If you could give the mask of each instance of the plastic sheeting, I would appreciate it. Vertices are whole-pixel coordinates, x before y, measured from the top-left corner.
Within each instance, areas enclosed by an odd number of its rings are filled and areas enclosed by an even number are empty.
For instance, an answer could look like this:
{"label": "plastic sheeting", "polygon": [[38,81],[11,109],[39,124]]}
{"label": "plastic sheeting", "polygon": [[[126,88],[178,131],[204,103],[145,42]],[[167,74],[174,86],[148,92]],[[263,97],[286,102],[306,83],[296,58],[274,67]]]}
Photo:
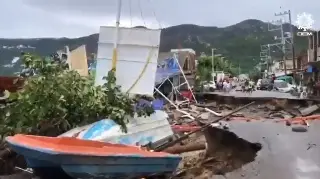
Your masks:
{"label": "plastic sheeting", "polygon": [[72,137],[76,135],[78,139],[93,140],[114,143],[129,145],[146,145],[150,143],[154,143],[161,140],[169,137],[173,135],[173,132],[170,125],[168,121],[168,114],[163,111],[157,110],[155,113],[148,117],[136,117],[130,120],[127,126],[127,133],[123,132],[118,124],[117,124],[112,120],[108,119],[102,120],[87,126],[76,128],[61,135],[67,137]]}
{"label": "plastic sheeting", "polygon": [[161,99],[156,99],[152,102],[152,106],[154,110],[163,110],[164,108],[164,101]]}
{"label": "plastic sheeting", "polygon": [[176,60],[174,58],[170,58],[163,61],[165,67],[161,68],[157,68],[156,75],[155,85],[161,84],[162,82],[168,78],[181,74],[181,72],[178,65]]}

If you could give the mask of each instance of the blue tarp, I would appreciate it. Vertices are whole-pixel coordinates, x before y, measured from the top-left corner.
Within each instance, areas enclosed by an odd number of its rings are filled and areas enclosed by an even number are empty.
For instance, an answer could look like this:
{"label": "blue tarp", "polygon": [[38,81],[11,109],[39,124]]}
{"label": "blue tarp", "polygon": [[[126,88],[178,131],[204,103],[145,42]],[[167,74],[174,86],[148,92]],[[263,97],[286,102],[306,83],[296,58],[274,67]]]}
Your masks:
{"label": "blue tarp", "polygon": [[161,99],[155,99],[152,103],[153,109],[156,110],[163,110],[164,108],[164,101]]}
{"label": "blue tarp", "polygon": [[[155,85],[159,85],[160,84],[169,77],[169,78],[180,74],[181,73],[178,65],[177,62],[174,58],[170,58],[163,61],[165,63],[165,67],[163,68],[157,68],[156,74]],[[89,64],[89,70],[91,71],[95,71],[96,69],[96,59],[93,63]]]}
{"label": "blue tarp", "polygon": [[156,74],[156,78],[155,83],[156,85],[160,84],[169,77],[169,78],[180,74],[181,73],[178,65],[176,60],[173,58],[169,58],[164,61],[165,65],[165,67],[163,68],[157,68]]}
{"label": "blue tarp", "polygon": [[317,68],[310,65],[308,65],[307,70],[307,72],[317,72],[318,71]]}

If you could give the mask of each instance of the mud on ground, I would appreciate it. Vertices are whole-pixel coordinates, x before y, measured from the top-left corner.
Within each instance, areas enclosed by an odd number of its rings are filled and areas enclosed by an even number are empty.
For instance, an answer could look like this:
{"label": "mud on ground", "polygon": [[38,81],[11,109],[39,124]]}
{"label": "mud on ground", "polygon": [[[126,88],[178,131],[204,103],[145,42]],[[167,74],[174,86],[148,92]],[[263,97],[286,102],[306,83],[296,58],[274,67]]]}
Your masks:
{"label": "mud on ground", "polygon": [[211,140],[209,141],[207,140],[208,145],[212,145],[210,150],[205,150],[185,153],[181,155],[183,158],[176,175],[175,179],[194,179],[192,178],[206,179],[211,177],[215,175],[223,175],[236,169],[241,168],[245,164],[254,161],[257,153],[261,148],[261,144],[252,143],[240,138],[233,133],[222,129],[216,128],[210,128],[200,137],[192,136],[188,142],[197,142],[206,141],[206,137],[209,135]]}

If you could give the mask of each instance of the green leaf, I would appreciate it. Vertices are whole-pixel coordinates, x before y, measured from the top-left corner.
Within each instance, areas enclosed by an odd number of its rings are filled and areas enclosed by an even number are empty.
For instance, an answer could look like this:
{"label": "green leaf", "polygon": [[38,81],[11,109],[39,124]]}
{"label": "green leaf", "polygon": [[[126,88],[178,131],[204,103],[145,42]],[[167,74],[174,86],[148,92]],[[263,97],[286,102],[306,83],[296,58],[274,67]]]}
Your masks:
{"label": "green leaf", "polygon": [[[107,82],[101,86],[94,86],[94,78],[90,77],[82,77],[75,71],[68,70],[66,64],[59,59],[48,58],[43,58],[32,54],[26,53],[22,58],[25,68],[35,71],[37,75],[32,75],[26,76],[25,83],[22,90],[18,91],[15,95],[15,102],[0,109],[0,135],[3,137],[16,133],[39,134],[49,134],[48,130],[55,129],[57,134],[63,133],[75,126],[88,124],[104,118],[110,118],[120,125],[123,130],[126,131],[126,125],[128,116],[134,116],[135,112],[133,106],[137,100],[129,96],[121,91],[121,87],[116,85],[116,79],[114,71],[109,71],[106,77]],[[136,112],[140,115],[148,116],[153,113],[153,109],[143,108]]]}

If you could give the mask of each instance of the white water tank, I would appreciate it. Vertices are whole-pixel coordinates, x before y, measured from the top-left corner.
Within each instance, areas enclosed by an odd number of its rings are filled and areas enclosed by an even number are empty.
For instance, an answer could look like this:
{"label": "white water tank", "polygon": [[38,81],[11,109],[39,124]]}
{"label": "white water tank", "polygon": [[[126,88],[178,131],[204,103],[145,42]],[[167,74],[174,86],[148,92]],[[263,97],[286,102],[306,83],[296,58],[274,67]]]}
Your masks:
{"label": "white water tank", "polygon": [[[155,75],[157,67],[157,62],[159,50],[160,38],[161,30],[156,30],[141,28],[119,28],[117,62],[116,71],[117,85],[121,86],[123,91],[126,92],[133,86],[129,94],[136,94],[153,95],[155,80]],[[116,28],[114,27],[100,27],[97,57],[96,74],[95,85],[101,85],[105,82],[102,78],[107,75],[108,71],[110,71],[112,67],[112,59],[114,42],[115,36],[114,36]],[[139,79],[137,83],[135,85],[136,79]]]}

